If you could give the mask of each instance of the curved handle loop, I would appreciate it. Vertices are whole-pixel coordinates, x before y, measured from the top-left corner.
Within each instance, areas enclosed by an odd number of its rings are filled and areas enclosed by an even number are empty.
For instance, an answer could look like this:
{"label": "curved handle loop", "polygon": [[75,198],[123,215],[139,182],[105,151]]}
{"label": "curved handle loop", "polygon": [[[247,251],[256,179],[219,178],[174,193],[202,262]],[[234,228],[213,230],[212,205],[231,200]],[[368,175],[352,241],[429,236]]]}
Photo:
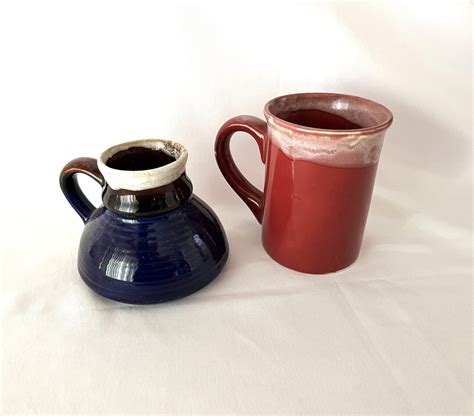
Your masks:
{"label": "curved handle loop", "polygon": [[254,138],[259,148],[262,162],[265,163],[265,143],[267,127],[266,123],[262,120],[256,117],[243,115],[232,118],[225,123],[218,132],[215,143],[215,154],[218,165],[224,177],[229,184],[250,209],[260,224],[261,223],[263,214],[263,196],[262,192],[249,182],[238,169],[232,157],[230,149],[230,140],[233,134],[238,131],[246,132]]}
{"label": "curved handle loop", "polygon": [[95,208],[91,202],[89,201],[80,188],[77,179],[76,174],[81,173],[85,174],[93,179],[103,187],[105,186],[105,181],[98,168],[96,159],[86,157],[76,158],[65,165],[60,174],[60,186],[66,198],[85,224],[87,222]]}

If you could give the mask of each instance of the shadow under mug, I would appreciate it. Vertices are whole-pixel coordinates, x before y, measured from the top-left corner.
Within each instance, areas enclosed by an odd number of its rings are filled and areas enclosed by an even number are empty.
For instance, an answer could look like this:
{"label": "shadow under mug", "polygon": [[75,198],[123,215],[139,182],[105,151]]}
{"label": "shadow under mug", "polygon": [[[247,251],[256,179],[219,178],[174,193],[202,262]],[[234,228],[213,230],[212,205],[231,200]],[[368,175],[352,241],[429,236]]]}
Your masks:
{"label": "shadow under mug", "polygon": [[[360,250],[377,168],[385,133],[392,122],[392,113],[384,106],[368,99],[344,94],[326,93],[303,93],[283,96],[272,99],[264,107],[266,122],[253,116],[238,116],[227,121],[218,132],[215,144],[215,154],[220,170],[229,184],[250,209],[262,226],[262,242],[267,253],[280,264],[298,271],[316,274],[333,272],[348,266],[356,260]],[[257,142],[262,161],[265,165],[265,183],[263,192],[254,187],[241,173],[234,162],[230,150],[230,137],[237,131],[247,132]]]}

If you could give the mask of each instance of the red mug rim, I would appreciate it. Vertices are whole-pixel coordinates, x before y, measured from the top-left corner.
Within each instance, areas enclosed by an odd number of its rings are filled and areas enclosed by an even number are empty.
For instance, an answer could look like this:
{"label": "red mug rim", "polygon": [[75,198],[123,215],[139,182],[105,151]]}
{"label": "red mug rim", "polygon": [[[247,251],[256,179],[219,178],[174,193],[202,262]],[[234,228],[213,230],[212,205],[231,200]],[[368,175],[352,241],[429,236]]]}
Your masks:
{"label": "red mug rim", "polygon": [[[349,94],[319,92],[312,92],[308,93],[297,93],[284,95],[276,97],[268,101],[264,107],[264,114],[267,119],[271,117],[274,123],[288,129],[306,133],[323,133],[327,135],[356,134],[373,134],[387,129],[393,123],[393,114],[389,109],[381,104],[369,99]],[[373,111],[377,111],[387,118],[381,123],[371,126],[354,129],[345,129],[341,130],[335,129],[326,129],[306,126],[297,124],[287,121],[270,111],[270,107],[275,104],[280,100],[296,97],[332,98],[344,98],[356,103],[362,103],[370,107]]]}

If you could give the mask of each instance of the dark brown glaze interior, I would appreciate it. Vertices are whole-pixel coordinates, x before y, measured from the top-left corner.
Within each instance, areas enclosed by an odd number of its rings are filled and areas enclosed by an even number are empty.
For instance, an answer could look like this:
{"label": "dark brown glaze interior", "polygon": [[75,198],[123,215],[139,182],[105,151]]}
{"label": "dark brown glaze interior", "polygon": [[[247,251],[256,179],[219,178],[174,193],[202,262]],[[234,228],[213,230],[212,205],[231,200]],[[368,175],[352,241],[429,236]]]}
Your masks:
{"label": "dark brown glaze interior", "polygon": [[340,116],[316,109],[302,109],[304,110],[290,111],[285,111],[278,114],[278,117],[286,121],[302,126],[314,128],[334,130],[349,130],[362,128],[361,126],[352,122],[351,122]]}
{"label": "dark brown glaze interior", "polygon": [[131,147],[129,148],[118,152],[113,155],[106,161],[106,165],[114,169],[130,171],[137,171],[153,169],[161,167],[173,162],[177,160],[176,159],[158,148],[158,150],[141,147]]}

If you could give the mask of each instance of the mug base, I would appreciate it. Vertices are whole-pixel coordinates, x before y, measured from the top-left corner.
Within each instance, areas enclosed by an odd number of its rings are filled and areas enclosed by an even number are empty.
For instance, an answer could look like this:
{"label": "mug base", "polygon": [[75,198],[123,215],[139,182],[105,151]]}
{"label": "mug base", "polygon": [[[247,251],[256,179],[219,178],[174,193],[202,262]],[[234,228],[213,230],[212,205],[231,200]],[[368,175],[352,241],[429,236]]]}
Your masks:
{"label": "mug base", "polygon": [[288,269],[302,273],[306,274],[317,275],[326,275],[338,272],[346,269],[352,265],[357,259],[359,255],[359,252],[353,257],[346,261],[335,265],[306,265],[297,262],[290,259],[282,259],[274,255],[265,245],[263,241],[262,242],[265,251],[269,256],[269,257],[280,265]]}
{"label": "mug base", "polygon": [[162,284],[137,285],[132,282],[124,282],[113,279],[106,285],[98,284],[96,280],[91,278],[80,271],[79,274],[88,287],[97,294],[108,299],[122,303],[139,305],[156,304],[176,300],[190,295],[205,287],[218,277],[226,263],[228,255],[226,254],[216,266],[214,270],[198,277],[186,279],[164,285]]}

